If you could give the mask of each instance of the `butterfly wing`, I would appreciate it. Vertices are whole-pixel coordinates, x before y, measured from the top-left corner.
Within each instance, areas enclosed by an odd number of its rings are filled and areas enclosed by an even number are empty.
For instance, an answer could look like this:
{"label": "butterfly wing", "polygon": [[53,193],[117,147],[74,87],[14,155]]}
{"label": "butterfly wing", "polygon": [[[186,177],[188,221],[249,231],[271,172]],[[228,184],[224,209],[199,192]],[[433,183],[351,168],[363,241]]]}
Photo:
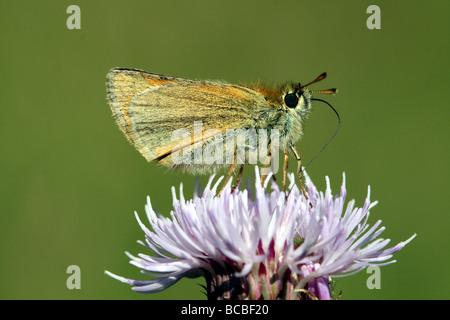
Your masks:
{"label": "butterfly wing", "polygon": [[[183,130],[190,133],[192,138],[186,144],[199,144],[201,140],[209,137],[205,137],[205,131],[225,133],[229,129],[237,129],[254,127],[260,113],[267,108],[267,103],[262,94],[246,87],[219,82],[199,81],[154,74],[139,70],[117,68],[111,70],[107,76],[107,98],[116,121],[120,129],[127,138],[148,161],[158,159],[161,164],[171,167],[173,163],[167,158],[177,148],[183,147],[177,139],[173,140],[173,133],[177,130]],[[201,138],[195,126],[201,123]]]}

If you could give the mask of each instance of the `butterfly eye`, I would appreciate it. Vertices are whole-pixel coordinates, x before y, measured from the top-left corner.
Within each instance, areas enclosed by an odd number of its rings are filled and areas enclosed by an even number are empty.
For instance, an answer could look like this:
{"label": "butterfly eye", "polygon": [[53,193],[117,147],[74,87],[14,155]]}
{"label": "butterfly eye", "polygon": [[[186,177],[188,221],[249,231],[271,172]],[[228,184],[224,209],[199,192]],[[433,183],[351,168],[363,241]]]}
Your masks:
{"label": "butterfly eye", "polygon": [[297,105],[299,100],[296,94],[294,93],[289,94],[285,95],[284,100],[285,103],[287,107],[291,108],[295,108]]}

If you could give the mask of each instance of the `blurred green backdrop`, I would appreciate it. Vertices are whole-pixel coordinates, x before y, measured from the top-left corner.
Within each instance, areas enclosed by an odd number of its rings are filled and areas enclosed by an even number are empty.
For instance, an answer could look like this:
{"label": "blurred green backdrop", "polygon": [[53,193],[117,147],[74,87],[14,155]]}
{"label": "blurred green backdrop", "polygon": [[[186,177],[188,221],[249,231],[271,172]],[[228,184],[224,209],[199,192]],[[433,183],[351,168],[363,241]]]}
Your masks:
{"label": "blurred green backdrop", "polygon": [[[398,263],[382,268],[381,290],[367,290],[365,272],[346,278],[337,278],[336,291],[343,290],[342,299],[446,299],[450,298],[449,281],[449,125],[449,2],[445,1],[197,1],[80,1],[4,1],[0,2],[1,75],[0,80],[1,100],[0,135],[2,142],[0,197],[1,210],[0,255],[0,299],[204,299],[200,286],[202,279],[184,280],[166,291],[151,296],[131,292],[130,287],[104,275],[105,269],[130,278],[143,278],[135,267],[129,265],[124,250],[136,254],[144,249],[135,241],[144,237],[133,216],[134,209],[143,216],[146,195],[151,195],[154,207],[167,216],[172,206],[170,187],[183,182],[187,198],[192,194],[195,177],[166,170],[146,161],[126,140],[115,124],[105,98],[105,75],[111,67],[134,67],[157,73],[196,79],[218,79],[233,83],[247,83],[260,79],[268,82],[309,81],[324,71],[328,71],[328,79],[314,86],[315,90],[338,86],[340,94],[326,98],[341,114],[342,128],[338,136],[307,170],[320,189],[325,187],[324,176],[329,175],[335,192],[339,190],[343,170],[347,175],[348,197],[362,206],[369,183],[372,188],[372,199],[381,201],[372,211],[371,222],[382,219],[387,229],[382,235],[396,243],[418,233],[417,238],[395,256]],[[306,127],[305,137],[297,146],[305,161],[311,159],[333,132],[337,124],[334,114],[324,105],[317,103]],[[368,30],[366,7],[375,3],[381,7],[381,30]],[[81,7],[81,30],[68,30],[66,8],[72,4]],[[66,268],[74,264],[81,268],[81,290],[68,290]],[[296,168],[295,160],[291,158],[290,168]],[[246,175],[251,176],[252,170],[247,168]]]}

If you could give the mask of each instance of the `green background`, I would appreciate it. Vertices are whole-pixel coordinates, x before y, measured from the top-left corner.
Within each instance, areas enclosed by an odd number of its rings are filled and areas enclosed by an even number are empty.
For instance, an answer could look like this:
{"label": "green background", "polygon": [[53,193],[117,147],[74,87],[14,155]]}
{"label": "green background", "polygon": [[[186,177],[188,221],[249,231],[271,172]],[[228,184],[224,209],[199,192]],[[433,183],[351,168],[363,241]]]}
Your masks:
{"label": "green background", "polygon": [[[233,83],[249,83],[260,79],[270,83],[292,80],[306,83],[326,70],[328,78],[313,89],[340,88],[337,96],[320,96],[334,105],[342,119],[342,128],[337,137],[309,167],[308,172],[318,187],[323,190],[325,174],[330,177],[334,193],[339,191],[343,170],[347,175],[348,200],[355,198],[357,206],[362,206],[369,183],[372,189],[372,199],[380,202],[371,212],[371,224],[380,218],[387,228],[382,236],[398,243],[417,233],[417,238],[395,256],[398,263],[381,268],[381,290],[369,290],[366,286],[367,273],[337,279],[336,291],[343,290],[342,299],[449,299],[449,123],[449,1],[236,1],[2,1],[0,5],[0,88],[1,105],[0,128],[1,145],[0,170],[0,299],[205,299],[198,284],[204,284],[203,279],[183,280],[166,291],[152,295],[135,294],[130,287],[104,275],[105,269],[130,278],[144,279],[123,252],[146,252],[135,241],[144,237],[132,214],[136,209],[143,218],[146,196],[151,195],[154,208],[167,215],[171,209],[171,187],[183,182],[187,199],[192,194],[195,177],[170,171],[147,162],[126,140],[112,119],[105,92],[105,76],[111,67],[141,68],[150,72],[196,79],[218,79]],[[305,137],[297,146],[304,160],[310,160],[336,129],[336,117],[325,104],[315,103],[313,113],[306,124]],[[75,3],[81,7],[81,31],[66,28],[67,7]],[[368,30],[366,7],[375,3],[381,7],[381,30]],[[81,268],[81,290],[68,290],[66,267],[74,264]],[[295,160],[291,157],[290,168],[295,168]],[[246,176],[254,171],[248,166]]]}

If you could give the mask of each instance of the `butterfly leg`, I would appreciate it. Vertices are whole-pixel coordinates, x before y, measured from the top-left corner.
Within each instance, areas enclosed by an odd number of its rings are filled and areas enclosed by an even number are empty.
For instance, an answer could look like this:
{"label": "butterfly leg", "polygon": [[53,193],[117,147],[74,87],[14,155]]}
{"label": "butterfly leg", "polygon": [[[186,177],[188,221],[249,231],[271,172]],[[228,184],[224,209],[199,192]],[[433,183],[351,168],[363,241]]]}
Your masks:
{"label": "butterfly leg", "polygon": [[283,185],[283,192],[287,193],[286,192],[286,179],[288,166],[289,154],[289,150],[290,149],[286,148],[284,159],[283,174],[282,187]]}
{"label": "butterfly leg", "polygon": [[241,164],[238,175],[236,179],[236,182],[234,184],[232,188],[232,192],[237,188],[239,184],[242,177],[243,170],[244,168],[244,164]]}
{"label": "butterfly leg", "polygon": [[[264,183],[268,175],[269,169],[268,169],[271,164],[271,146],[269,146],[269,152],[268,152],[265,164],[261,174],[261,185],[264,186]],[[273,177],[274,179],[274,176]]]}
{"label": "butterfly leg", "polygon": [[299,179],[300,185],[302,192],[306,199],[308,199],[308,197],[304,187],[302,176],[302,163],[301,158],[299,154],[296,150],[294,146],[291,143],[290,148],[298,162],[297,175]]}
{"label": "butterfly leg", "polygon": [[232,163],[229,168],[227,175],[222,186],[222,187],[217,195],[217,196],[221,196],[220,195],[228,183],[231,177],[231,176],[234,172],[235,163]]}

